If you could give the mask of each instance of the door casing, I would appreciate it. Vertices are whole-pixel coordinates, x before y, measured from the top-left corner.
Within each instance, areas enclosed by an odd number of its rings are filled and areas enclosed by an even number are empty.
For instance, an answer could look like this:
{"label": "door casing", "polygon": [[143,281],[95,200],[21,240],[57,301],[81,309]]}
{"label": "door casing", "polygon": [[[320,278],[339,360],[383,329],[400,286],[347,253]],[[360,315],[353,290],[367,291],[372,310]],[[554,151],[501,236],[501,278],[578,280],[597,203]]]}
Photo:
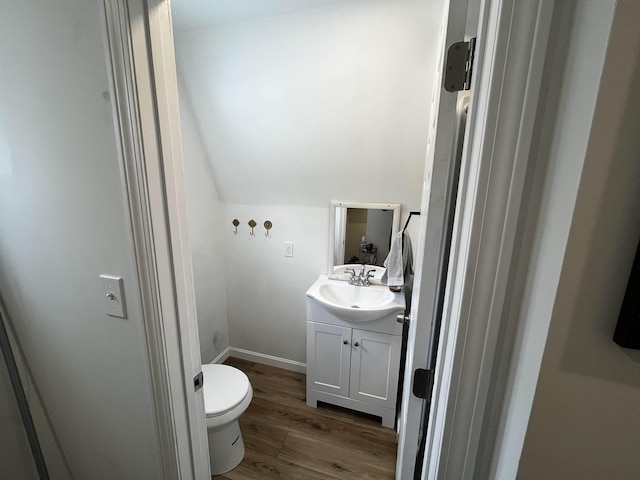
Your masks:
{"label": "door casing", "polygon": [[[485,410],[492,373],[509,359],[496,356],[499,334],[504,325],[502,313],[509,300],[507,286],[513,279],[512,252],[520,240],[517,226],[522,213],[521,199],[528,180],[526,175],[553,0],[485,0],[481,1],[476,63],[460,184],[461,195],[457,205],[439,351],[422,478],[471,478],[477,463],[478,441],[485,425]],[[201,395],[192,391],[191,378],[200,365],[195,306],[186,223],[175,66],[169,0],[105,0],[107,38],[111,40],[108,59],[113,75],[125,169],[123,181],[135,231],[141,290],[146,303],[145,318],[157,409],[156,416],[161,434],[166,478],[207,478],[208,456]],[[397,478],[413,479],[418,434],[414,421],[423,405],[410,394],[413,368],[425,363],[431,320],[437,289],[438,262],[426,253],[441,251],[443,212],[434,208],[442,198],[441,180],[446,179],[453,138],[450,130],[439,125],[444,109],[438,108],[434,121],[428,156],[420,228],[425,238],[419,244],[416,290],[420,299],[413,319],[404,389],[402,424]],[[467,0],[448,2],[446,40],[460,41],[466,32]],[[446,103],[455,108],[454,98],[445,98]],[[462,405],[471,405],[470,410],[460,411]]]}

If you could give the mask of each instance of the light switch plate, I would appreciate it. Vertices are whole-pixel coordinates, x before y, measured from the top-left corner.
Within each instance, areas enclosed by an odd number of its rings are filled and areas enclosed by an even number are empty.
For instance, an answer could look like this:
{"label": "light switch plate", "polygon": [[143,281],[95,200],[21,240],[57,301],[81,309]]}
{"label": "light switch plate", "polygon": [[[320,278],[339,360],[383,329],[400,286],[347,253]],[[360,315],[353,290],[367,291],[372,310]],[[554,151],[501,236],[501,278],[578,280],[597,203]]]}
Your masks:
{"label": "light switch plate", "polygon": [[126,308],[124,296],[123,281],[121,277],[118,277],[106,275],[100,275],[105,309],[105,313],[108,315],[121,318],[127,318],[126,313]]}

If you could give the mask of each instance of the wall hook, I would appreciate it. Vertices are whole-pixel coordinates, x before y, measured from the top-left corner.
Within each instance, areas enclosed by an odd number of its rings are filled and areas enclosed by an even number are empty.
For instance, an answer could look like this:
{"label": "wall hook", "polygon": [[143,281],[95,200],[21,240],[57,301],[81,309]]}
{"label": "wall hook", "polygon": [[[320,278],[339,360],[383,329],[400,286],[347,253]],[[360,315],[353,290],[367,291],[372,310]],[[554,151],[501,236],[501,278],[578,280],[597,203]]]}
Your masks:
{"label": "wall hook", "polygon": [[250,236],[254,236],[254,228],[255,228],[257,224],[252,218],[248,223],[248,224],[251,228]]}
{"label": "wall hook", "polygon": [[269,238],[269,231],[272,227],[273,226],[271,221],[267,220],[264,223],[264,228],[268,231],[265,233],[265,237]]}
{"label": "wall hook", "polygon": [[233,231],[234,235],[237,234],[237,227],[238,227],[240,223],[238,219],[234,219],[232,222],[232,223],[235,227],[235,230]]}

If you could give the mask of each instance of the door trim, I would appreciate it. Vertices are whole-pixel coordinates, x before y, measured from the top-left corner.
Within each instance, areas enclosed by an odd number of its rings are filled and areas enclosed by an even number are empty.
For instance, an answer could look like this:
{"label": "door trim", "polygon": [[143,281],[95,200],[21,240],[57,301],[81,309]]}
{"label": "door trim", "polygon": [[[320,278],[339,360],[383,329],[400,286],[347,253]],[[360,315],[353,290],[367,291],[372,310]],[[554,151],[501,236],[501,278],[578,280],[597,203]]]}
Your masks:
{"label": "door trim", "polygon": [[170,132],[163,122],[177,119],[175,112],[166,112],[167,99],[156,94],[166,88],[158,74],[158,69],[166,69],[166,59],[154,65],[153,51],[166,46],[153,37],[162,21],[169,22],[166,2],[138,0],[104,0],[105,47],[113,99],[112,103],[124,195],[133,234],[134,252],[143,317],[156,423],[164,479],[182,479],[209,478],[208,450],[202,391],[194,393],[192,380],[200,367],[199,348],[193,348],[195,328],[195,345],[198,345],[194,295],[187,237],[182,222],[174,224],[175,212],[185,208],[174,197],[182,192],[170,192],[167,186],[181,183],[181,173],[176,173],[180,151],[179,137],[171,136],[171,132],[180,132],[177,125]]}
{"label": "door trim", "polygon": [[412,394],[413,371],[417,368],[426,368],[433,318],[439,297],[438,284],[442,267],[440,254],[444,246],[447,226],[449,219],[445,208],[446,200],[450,195],[452,168],[451,156],[457,143],[455,114],[458,94],[444,91],[442,83],[445,53],[449,44],[462,40],[465,34],[469,0],[453,0],[444,2],[438,63],[431,110],[425,166],[424,183],[422,196],[414,280],[408,337],[399,426],[399,439],[396,478],[404,480],[413,479],[422,466],[417,463],[420,442],[425,433],[422,429],[422,415],[425,401]]}
{"label": "door trim", "polygon": [[[441,353],[435,371],[434,388],[422,478],[474,479],[493,452],[493,438],[486,433],[494,421],[489,414],[496,402],[501,403],[500,386],[495,383],[495,375],[509,360],[503,353],[511,343],[500,334],[515,320],[508,317],[511,291],[509,286],[518,274],[515,261],[522,238],[521,223],[527,211],[521,202],[532,179],[530,155],[554,0],[533,0],[526,2],[511,0],[487,0],[482,4],[477,47],[479,53],[472,83],[472,93],[455,219],[439,347]],[[480,448],[481,437],[486,443]]]}
{"label": "door trim", "polygon": [[164,227],[171,247],[167,260],[172,264],[174,301],[177,307],[178,335],[180,343],[180,357],[183,369],[186,397],[186,412],[179,413],[188,417],[190,437],[186,440],[191,451],[195,478],[209,478],[210,472],[208,438],[205,417],[203,389],[194,394],[193,379],[201,370],[200,346],[191,250],[189,238],[182,147],[175,52],[169,0],[145,0],[148,33],[145,60],[148,68],[155,102],[149,105],[148,115],[149,129],[153,118],[156,131],[163,176],[159,178],[156,187],[162,191],[166,203],[163,212]]}

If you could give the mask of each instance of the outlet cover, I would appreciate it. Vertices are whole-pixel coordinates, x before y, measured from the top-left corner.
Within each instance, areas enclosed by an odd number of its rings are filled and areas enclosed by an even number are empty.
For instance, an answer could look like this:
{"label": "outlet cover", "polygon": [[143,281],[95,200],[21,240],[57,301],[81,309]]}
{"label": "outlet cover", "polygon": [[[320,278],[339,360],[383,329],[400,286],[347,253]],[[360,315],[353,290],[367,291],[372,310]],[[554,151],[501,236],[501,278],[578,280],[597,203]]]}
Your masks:
{"label": "outlet cover", "polygon": [[293,242],[287,241],[285,242],[284,243],[284,256],[287,257],[293,257]]}

